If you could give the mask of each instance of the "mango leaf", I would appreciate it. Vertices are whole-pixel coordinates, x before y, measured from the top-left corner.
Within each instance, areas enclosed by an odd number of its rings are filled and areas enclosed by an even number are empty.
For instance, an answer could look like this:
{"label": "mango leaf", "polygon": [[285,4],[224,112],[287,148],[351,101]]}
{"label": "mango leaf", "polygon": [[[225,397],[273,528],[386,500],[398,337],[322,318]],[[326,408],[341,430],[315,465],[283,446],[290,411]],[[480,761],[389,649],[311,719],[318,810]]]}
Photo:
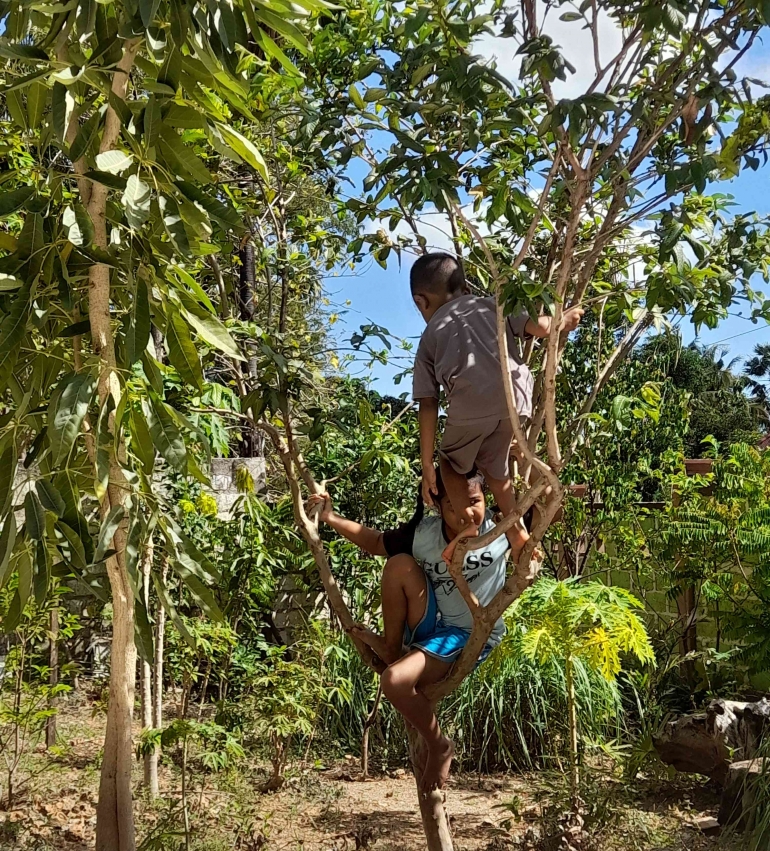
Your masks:
{"label": "mango leaf", "polygon": [[45,512],[35,492],[30,490],[25,496],[24,505],[26,530],[29,537],[35,540],[42,540],[45,535]]}
{"label": "mango leaf", "polygon": [[29,311],[31,290],[28,283],[19,290],[13,301],[9,312],[0,323],[0,387],[6,383],[17,361],[21,342],[26,334],[26,328],[27,316]]}
{"label": "mango leaf", "polygon": [[55,412],[49,409],[49,436],[54,466],[62,466],[68,458],[80,431],[95,391],[95,379],[88,373],[70,373],[62,379],[62,389]]}
{"label": "mango leaf", "polygon": [[69,150],[69,157],[72,162],[80,160],[86,153],[90,147],[98,132],[101,116],[99,111],[94,111],[84,124],[80,128]]}
{"label": "mango leaf", "polygon": [[218,124],[216,125],[225,141],[241,159],[254,169],[262,178],[267,184],[269,181],[269,176],[266,164],[262,155],[253,143],[238,132],[232,128],[224,124]]}
{"label": "mango leaf", "polygon": [[98,170],[112,174],[120,174],[132,165],[133,159],[133,155],[124,151],[116,150],[112,150],[98,154],[95,159]]}
{"label": "mango leaf", "polygon": [[133,229],[138,229],[148,220],[150,213],[151,189],[136,174],[132,174],[128,178],[125,190],[121,200],[125,209],[126,217],[129,227]]}
{"label": "mango leaf", "polygon": [[27,89],[27,104],[28,124],[31,130],[35,130],[39,127],[48,96],[48,88],[43,82],[33,82]]}
{"label": "mango leaf", "polygon": [[135,641],[138,653],[142,660],[151,665],[154,660],[154,637],[152,625],[149,619],[145,600],[141,599],[135,602]]}
{"label": "mango leaf", "polygon": [[161,130],[160,143],[160,150],[164,160],[171,170],[182,178],[189,177],[200,183],[206,184],[212,181],[211,175],[203,163],[189,147],[185,145],[181,138],[173,128],[163,126]]}
{"label": "mango leaf", "polygon": [[4,633],[9,634],[15,630],[20,622],[24,610],[31,594],[33,574],[31,556],[26,546],[19,553],[15,561],[14,567],[18,574],[18,586],[3,622]]}
{"label": "mango leaf", "polygon": [[199,389],[203,386],[204,378],[199,358],[186,323],[175,307],[170,306],[167,310],[167,320],[166,337],[168,348],[169,359],[185,382]]}
{"label": "mango leaf", "polygon": [[17,532],[15,516],[14,512],[10,512],[6,517],[0,536],[0,590],[4,587],[10,576],[11,555],[15,545]]}
{"label": "mango leaf", "polygon": [[75,530],[67,523],[60,521],[56,524],[56,528],[62,537],[57,543],[60,553],[65,562],[71,565],[72,569],[79,573],[85,573],[87,569],[87,559],[82,539]]}
{"label": "mango leaf", "polygon": [[224,353],[233,358],[240,360],[244,359],[237,345],[222,322],[215,317],[202,310],[194,311],[183,308],[183,313],[186,319],[202,339],[210,346]]}
{"label": "mango leaf", "polygon": [[129,419],[131,438],[130,448],[139,460],[146,476],[151,477],[154,466],[155,454],[154,444],[146,420],[141,412],[132,409]]}
{"label": "mango leaf", "polygon": [[148,405],[144,409],[153,443],[161,455],[175,471],[185,474],[187,465],[186,458],[187,453],[183,438],[164,402],[152,393]]}
{"label": "mango leaf", "polygon": [[5,449],[0,456],[0,516],[4,516],[10,505],[14,487],[18,456],[15,445],[11,442]]}
{"label": "mango leaf", "polygon": [[32,197],[35,192],[35,186],[26,186],[4,192],[0,192],[0,217],[5,217],[15,212],[19,209]]}
{"label": "mango leaf", "polygon": [[151,330],[151,322],[148,289],[144,279],[141,275],[137,278],[131,312],[128,317],[128,322],[125,339],[126,357],[126,366],[130,367],[139,360],[148,343]]}
{"label": "mango leaf", "polygon": [[51,570],[51,563],[47,547],[41,539],[36,546],[33,579],[33,593],[36,605],[41,606],[46,599],[50,582]]}
{"label": "mango leaf", "polygon": [[111,547],[114,535],[118,528],[125,514],[125,510],[123,506],[119,505],[113,507],[107,516],[102,522],[100,529],[93,561],[97,563],[101,562],[104,558],[106,553]]}
{"label": "mango leaf", "polygon": [[196,645],[194,640],[181,619],[169,596],[166,588],[161,578],[157,573],[153,573],[152,578],[158,598],[180,634],[191,647],[195,649]]}
{"label": "mango leaf", "polygon": [[39,479],[35,485],[38,496],[43,507],[60,517],[64,515],[66,508],[63,498],[51,482],[45,479]]}

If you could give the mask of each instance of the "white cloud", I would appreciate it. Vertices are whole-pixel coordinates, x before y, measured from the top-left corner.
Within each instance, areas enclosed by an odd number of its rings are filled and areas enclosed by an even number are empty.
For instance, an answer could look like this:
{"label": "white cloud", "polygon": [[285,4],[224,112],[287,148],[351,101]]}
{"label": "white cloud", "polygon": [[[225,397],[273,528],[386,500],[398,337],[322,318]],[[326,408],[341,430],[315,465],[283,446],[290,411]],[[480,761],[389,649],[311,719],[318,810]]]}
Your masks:
{"label": "white cloud", "polygon": [[[560,48],[562,54],[576,69],[576,74],[568,74],[566,81],[555,80],[553,84],[554,95],[558,98],[574,98],[585,92],[595,77],[592,35],[583,21],[569,22],[562,21],[551,15],[546,20],[543,29]],[[519,81],[521,57],[516,55],[517,42],[513,39],[496,36],[484,36],[473,45],[484,57],[496,59],[498,71],[514,83]],[[600,11],[597,30],[598,34],[600,61],[603,66],[618,53],[623,43],[622,29],[605,13]]]}

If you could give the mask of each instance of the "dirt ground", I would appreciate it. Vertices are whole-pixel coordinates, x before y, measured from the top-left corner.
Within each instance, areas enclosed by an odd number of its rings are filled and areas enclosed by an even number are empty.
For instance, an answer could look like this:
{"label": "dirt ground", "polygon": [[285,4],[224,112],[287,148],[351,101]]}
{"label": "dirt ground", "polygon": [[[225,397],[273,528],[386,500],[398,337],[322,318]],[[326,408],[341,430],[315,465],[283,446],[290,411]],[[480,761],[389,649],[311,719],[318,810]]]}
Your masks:
{"label": "dirt ground", "polygon": [[[199,851],[420,851],[425,847],[413,779],[403,769],[362,782],[354,759],[293,770],[281,791],[264,795],[257,791],[266,776],[263,765],[248,765],[221,775],[209,776],[201,789],[201,774],[196,774],[190,796],[193,835],[191,848]],[[93,848],[103,715],[93,715],[90,706],[71,702],[62,710],[59,722],[60,746],[55,757],[38,750],[25,762],[24,775],[33,774],[17,805],[10,811],[0,811],[0,850],[12,851],[89,851]],[[610,779],[599,785],[600,804],[612,812],[598,839],[598,846],[607,851],[707,851],[726,847],[693,827],[696,817],[714,814],[718,803],[715,793],[693,779],[647,779],[630,786]],[[529,776],[491,776],[463,775],[452,779],[446,797],[457,851],[503,851],[507,848],[525,847],[522,839],[538,825],[542,807],[552,799],[542,773]],[[162,801],[149,803],[141,791],[141,765],[135,768],[138,837],[145,851],[173,851],[184,846],[179,809],[179,773],[173,765],[162,765],[160,775]]]}

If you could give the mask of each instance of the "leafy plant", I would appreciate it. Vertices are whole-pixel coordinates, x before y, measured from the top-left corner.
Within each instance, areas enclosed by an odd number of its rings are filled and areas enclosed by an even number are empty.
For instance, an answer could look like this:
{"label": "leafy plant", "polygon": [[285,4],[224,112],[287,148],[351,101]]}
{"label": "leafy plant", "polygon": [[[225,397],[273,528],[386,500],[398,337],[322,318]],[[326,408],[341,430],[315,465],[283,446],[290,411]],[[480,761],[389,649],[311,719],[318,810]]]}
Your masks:
{"label": "leafy plant", "polygon": [[569,777],[572,811],[577,817],[580,809],[579,728],[575,682],[575,664],[579,660],[612,682],[622,670],[623,655],[627,654],[644,664],[655,664],[655,657],[644,625],[638,613],[643,605],[626,590],[609,587],[597,582],[583,582],[573,579],[560,582],[544,577],[522,596],[515,609],[525,632],[521,642],[524,654],[543,663],[556,659],[564,665],[569,733]]}

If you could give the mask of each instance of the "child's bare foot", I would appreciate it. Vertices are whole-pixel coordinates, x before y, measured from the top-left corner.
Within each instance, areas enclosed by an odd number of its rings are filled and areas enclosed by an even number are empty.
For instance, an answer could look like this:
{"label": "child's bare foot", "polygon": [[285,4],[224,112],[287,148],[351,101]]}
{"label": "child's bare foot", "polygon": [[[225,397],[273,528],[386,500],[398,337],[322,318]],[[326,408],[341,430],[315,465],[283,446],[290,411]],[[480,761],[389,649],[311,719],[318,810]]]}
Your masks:
{"label": "child's bare foot", "polygon": [[451,562],[456,548],[461,541],[470,537],[477,537],[479,533],[479,527],[474,524],[470,524],[463,529],[447,546],[442,553],[442,558],[448,566]]}
{"label": "child's bare foot", "polygon": [[436,789],[440,789],[445,786],[449,776],[451,765],[455,750],[453,742],[443,735],[440,740],[433,746],[428,748],[427,760],[420,784],[422,793],[427,794]]}

